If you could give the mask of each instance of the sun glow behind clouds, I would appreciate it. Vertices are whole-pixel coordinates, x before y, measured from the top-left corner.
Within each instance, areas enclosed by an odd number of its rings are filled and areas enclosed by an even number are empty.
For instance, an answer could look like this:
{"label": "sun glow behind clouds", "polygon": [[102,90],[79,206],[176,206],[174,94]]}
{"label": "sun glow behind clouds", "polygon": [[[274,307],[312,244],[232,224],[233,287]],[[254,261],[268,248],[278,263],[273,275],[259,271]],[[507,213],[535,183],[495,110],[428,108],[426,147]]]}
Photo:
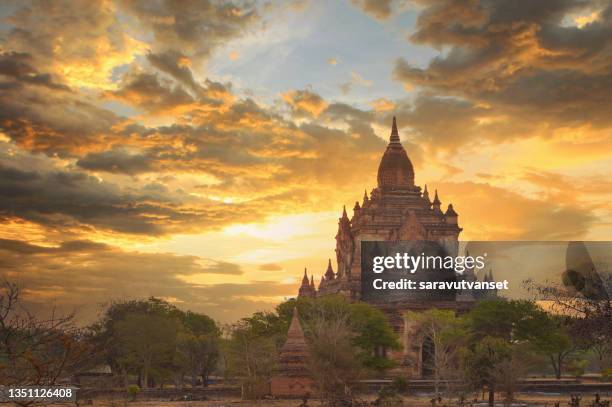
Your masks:
{"label": "sun glow behind clouds", "polygon": [[580,13],[572,14],[569,15],[564,18],[563,22],[565,26],[574,26],[581,29],[587,25],[592,23],[598,20],[601,14],[601,10],[594,10],[584,10]]}
{"label": "sun glow behind clouds", "polygon": [[338,215],[334,212],[323,212],[321,213],[309,213],[294,215],[279,216],[262,223],[242,224],[232,225],[224,229],[225,233],[231,236],[242,235],[246,235],[251,237],[273,241],[287,241],[285,240],[309,236],[316,234],[321,227],[326,227],[329,223],[334,224],[329,221]]}

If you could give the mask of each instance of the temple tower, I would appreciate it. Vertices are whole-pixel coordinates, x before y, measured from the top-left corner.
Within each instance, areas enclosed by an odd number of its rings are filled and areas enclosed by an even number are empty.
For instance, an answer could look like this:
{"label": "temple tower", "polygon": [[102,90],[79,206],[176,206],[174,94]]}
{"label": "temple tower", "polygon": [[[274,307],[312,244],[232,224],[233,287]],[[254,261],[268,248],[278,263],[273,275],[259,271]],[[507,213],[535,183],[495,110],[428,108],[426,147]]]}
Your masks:
{"label": "temple tower", "polygon": [[307,297],[314,298],[316,295],[316,289],[314,285],[314,277],[315,276],[311,275],[310,281],[307,274],[307,270],[305,267],[304,273],[298,295],[298,297]]}
{"label": "temple tower", "polygon": [[294,307],[292,319],[287,335],[287,339],[280,352],[279,359],[280,368],[278,374],[270,379],[271,393],[273,396],[294,397],[302,397],[314,393],[314,383],[308,371],[307,366],[309,354],[309,350],[299,318],[297,307]]}
{"label": "temple tower", "polygon": [[[462,230],[459,226],[458,215],[452,204],[448,205],[446,211],[442,211],[442,202],[438,190],[434,188],[434,197],[432,202],[426,185],[423,189],[415,183],[414,167],[400,140],[397,122],[394,116],[392,123],[390,138],[379,165],[377,176],[377,187],[364,194],[362,203],[355,203],[351,217],[344,206],[338,222],[338,230],[336,236],[336,256],[337,266],[335,275],[330,262],[322,277],[318,291],[310,289],[306,274],[298,296],[322,296],[332,294],[341,294],[353,301],[362,299],[361,280],[361,241],[425,241],[438,242],[451,256],[458,253],[458,237]],[[468,296],[460,299],[425,302],[411,298],[410,292],[392,301],[367,301],[386,313],[392,326],[400,336],[404,345],[403,353],[393,355],[416,375],[423,375],[422,348],[423,342],[415,339],[410,320],[406,321],[403,315],[408,310],[416,311],[431,308],[451,309],[460,312],[471,307],[473,300]]]}

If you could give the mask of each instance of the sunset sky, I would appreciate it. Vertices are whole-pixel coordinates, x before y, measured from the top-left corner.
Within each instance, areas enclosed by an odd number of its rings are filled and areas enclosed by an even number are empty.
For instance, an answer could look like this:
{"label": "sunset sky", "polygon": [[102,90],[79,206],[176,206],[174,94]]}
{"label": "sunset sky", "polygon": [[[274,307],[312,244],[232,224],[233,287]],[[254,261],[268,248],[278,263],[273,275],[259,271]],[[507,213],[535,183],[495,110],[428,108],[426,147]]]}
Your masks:
{"label": "sunset sky", "polygon": [[612,2],[595,0],[478,0],[230,2],[218,1],[68,1],[3,1],[0,6],[0,274],[22,285],[25,299],[33,310],[76,309],[82,321],[90,320],[107,301],[153,295],[226,322],[272,306],[295,293],[304,267],[321,276],[334,253],[336,225],[344,204],[349,209],[376,185],[376,170],[389,136],[392,116],[397,116],[401,139],[415,167],[416,184],[438,190],[444,207],[451,201],[459,215],[462,240],[612,240]]}

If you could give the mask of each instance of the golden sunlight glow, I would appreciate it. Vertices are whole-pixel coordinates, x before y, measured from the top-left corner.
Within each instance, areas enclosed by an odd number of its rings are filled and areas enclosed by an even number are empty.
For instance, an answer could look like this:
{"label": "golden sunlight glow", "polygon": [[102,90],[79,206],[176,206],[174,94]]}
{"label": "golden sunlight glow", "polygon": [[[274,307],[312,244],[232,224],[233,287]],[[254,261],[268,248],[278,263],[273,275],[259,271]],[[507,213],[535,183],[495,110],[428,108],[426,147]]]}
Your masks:
{"label": "golden sunlight glow", "polygon": [[[147,44],[125,35],[123,37],[125,49],[121,50],[116,50],[108,38],[98,38],[92,46],[95,51],[93,56],[86,58],[76,58],[66,59],[58,58],[54,63],[54,70],[63,77],[64,81],[72,88],[90,88],[100,90],[113,90],[117,89],[117,83],[113,82],[110,77],[113,68],[131,62],[136,56],[145,54],[147,49]],[[60,37],[57,41],[55,51],[60,54],[67,48],[72,46],[69,40]]]}
{"label": "golden sunlight glow", "polygon": [[313,233],[317,224],[320,223],[320,215],[316,214],[308,213],[306,214],[277,216],[264,223],[232,225],[224,229],[225,233],[231,236],[242,235],[273,241],[283,241],[301,236],[304,236]]}
{"label": "golden sunlight glow", "polygon": [[588,24],[592,23],[599,19],[600,13],[600,11],[593,11],[592,13],[585,15],[581,15],[574,17],[573,22],[574,20],[574,22],[578,28],[582,28]]}

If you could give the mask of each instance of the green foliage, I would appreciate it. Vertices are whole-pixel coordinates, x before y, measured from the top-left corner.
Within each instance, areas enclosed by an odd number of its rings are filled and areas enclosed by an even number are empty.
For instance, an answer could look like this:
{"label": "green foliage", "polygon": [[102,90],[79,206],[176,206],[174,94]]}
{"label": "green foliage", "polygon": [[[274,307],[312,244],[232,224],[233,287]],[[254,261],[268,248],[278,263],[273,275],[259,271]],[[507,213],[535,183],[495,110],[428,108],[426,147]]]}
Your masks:
{"label": "green foliage", "polygon": [[127,387],[127,391],[128,395],[130,401],[135,401],[140,391],[140,388],[136,385],[131,385]]}
{"label": "green foliage", "polygon": [[377,407],[404,407],[403,399],[401,395],[395,394],[386,394],[382,391],[378,398],[375,402]]}
{"label": "green foliage", "polygon": [[191,331],[183,331],[178,333],[174,363],[183,370],[181,371],[190,375],[192,379],[192,386],[195,386],[197,377],[201,377],[203,386],[206,386],[208,377],[216,365],[219,359],[219,341],[218,330],[214,329],[209,333],[204,333],[196,334]]}
{"label": "green foliage", "polygon": [[586,368],[588,364],[588,360],[577,358],[573,358],[568,364],[567,369],[571,375],[577,378],[578,378],[584,375]]}
{"label": "green foliage", "polygon": [[393,379],[392,386],[398,394],[399,393],[404,393],[408,391],[408,387],[409,383],[405,376],[398,376]]}
{"label": "green foliage", "polygon": [[206,335],[214,337],[219,337],[221,333],[214,320],[207,315],[195,313],[191,311],[187,311],[185,312],[180,312],[178,315],[184,327],[191,333],[197,336],[202,335]]}
{"label": "green foliage", "polygon": [[433,345],[432,349],[423,349],[424,356],[430,361],[424,367],[428,368],[433,375],[435,396],[439,395],[442,386],[447,387],[449,383],[456,379],[456,368],[459,351],[468,339],[468,332],[465,319],[458,316],[451,310],[430,309],[422,312],[406,312],[405,317],[412,324],[416,335],[424,341],[427,339]]}
{"label": "green foliage", "polygon": [[310,352],[309,369],[314,379],[320,395],[330,406],[341,405],[352,400],[351,387],[358,380],[363,377],[364,371],[362,361],[356,355],[358,349],[351,343],[352,335],[349,323],[349,307],[341,307],[333,309],[326,308],[324,302],[318,302],[314,307],[310,323]]}
{"label": "green foliage", "polygon": [[398,350],[402,348],[399,339],[389,324],[387,316],[380,310],[368,304],[359,302],[349,302],[345,297],[337,295],[331,295],[316,299],[306,298],[291,299],[278,305],[276,309],[278,316],[287,323],[287,328],[291,319],[293,308],[297,306],[302,323],[307,335],[311,335],[313,328],[313,320],[322,318],[331,320],[339,315],[347,314],[349,332],[351,339],[351,344],[358,358],[363,366],[374,371],[381,372],[395,366],[395,361],[385,356],[383,350]]}
{"label": "green foliage", "polygon": [[149,383],[149,377],[160,381],[169,376],[172,366],[172,361],[176,344],[176,336],[179,326],[179,322],[162,315],[152,315],[136,313],[129,313],[121,320],[114,324],[116,342],[120,350],[118,361],[121,365],[140,366],[142,370],[143,382],[145,386]]}
{"label": "green foliage", "polygon": [[264,397],[267,393],[267,383],[276,366],[279,350],[286,336],[286,322],[273,313],[266,313],[258,312],[251,317],[242,319],[231,327],[231,337],[224,342],[223,347],[226,360],[226,368],[229,375],[238,379],[241,385],[243,399],[258,399]]}
{"label": "green foliage", "polygon": [[138,375],[142,380],[142,386],[148,386],[152,383],[163,383],[178,374],[182,378],[186,372],[194,379],[198,376],[205,378],[218,362],[218,340],[221,332],[213,320],[205,315],[182,311],[165,301],[152,297],[145,300],[134,300],[112,303],[105,311],[101,319],[90,328],[93,337],[100,347],[105,349],[107,361],[115,372],[121,373],[126,381],[128,375]]}
{"label": "green foliage", "polygon": [[401,350],[401,345],[399,339],[390,326],[387,318],[383,312],[365,303],[354,303],[350,305],[350,325],[354,335],[352,342],[357,348],[361,350],[360,355],[363,361],[365,367],[379,371],[383,371],[395,366],[395,362],[384,354],[380,349],[389,350]]}
{"label": "green foliage", "polygon": [[502,338],[490,336],[485,336],[480,340],[471,348],[467,348],[463,356],[463,364],[465,368],[466,378],[473,389],[478,390],[485,386],[489,388],[490,395],[494,392],[495,388],[498,383],[498,375],[501,366],[503,368],[506,362],[510,360],[512,356],[512,351],[511,344]]}
{"label": "green foliage", "polygon": [[532,332],[538,329],[537,319],[533,318],[541,313],[539,309],[532,301],[518,300],[511,301],[497,300],[485,300],[477,303],[475,307],[468,314],[470,327],[474,335],[478,338],[489,336],[506,339],[510,341],[528,336]]}

